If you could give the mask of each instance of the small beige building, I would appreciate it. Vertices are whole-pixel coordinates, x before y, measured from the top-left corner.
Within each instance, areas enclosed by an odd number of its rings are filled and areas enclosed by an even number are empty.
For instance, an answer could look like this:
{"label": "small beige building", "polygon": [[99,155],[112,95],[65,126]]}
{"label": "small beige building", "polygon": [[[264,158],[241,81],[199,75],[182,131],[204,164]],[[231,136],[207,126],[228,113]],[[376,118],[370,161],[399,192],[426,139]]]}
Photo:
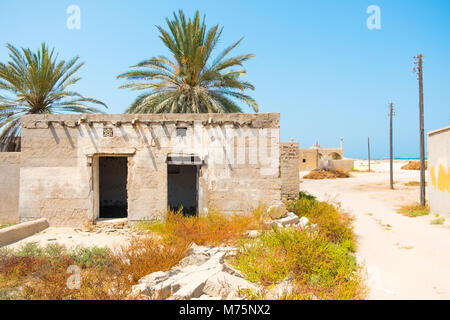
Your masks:
{"label": "small beige building", "polygon": [[434,214],[438,214],[447,218],[448,220],[450,217],[450,126],[437,130],[429,132],[427,137],[428,169],[430,180],[428,181],[427,194],[428,201],[430,208],[430,213]]}
{"label": "small beige building", "polygon": [[18,221],[23,222],[43,217],[47,218],[52,226],[78,226],[94,222],[99,219],[126,217],[131,221],[147,219],[162,219],[168,207],[176,209],[182,207],[185,214],[205,214],[212,208],[226,213],[243,212],[262,203],[270,205],[279,203],[283,199],[295,199],[298,195],[298,143],[280,144],[280,118],[278,113],[257,114],[189,114],[107,115],[103,114],[39,115],[22,116],[21,152],[0,152],[0,221]]}
{"label": "small beige building", "polygon": [[318,142],[310,148],[306,149],[299,149],[299,171],[307,171],[317,169],[321,169],[325,168],[332,169],[337,169],[337,168],[349,171],[353,169],[354,165],[354,160],[350,159],[344,159],[343,155],[342,138],[340,148],[322,148]]}

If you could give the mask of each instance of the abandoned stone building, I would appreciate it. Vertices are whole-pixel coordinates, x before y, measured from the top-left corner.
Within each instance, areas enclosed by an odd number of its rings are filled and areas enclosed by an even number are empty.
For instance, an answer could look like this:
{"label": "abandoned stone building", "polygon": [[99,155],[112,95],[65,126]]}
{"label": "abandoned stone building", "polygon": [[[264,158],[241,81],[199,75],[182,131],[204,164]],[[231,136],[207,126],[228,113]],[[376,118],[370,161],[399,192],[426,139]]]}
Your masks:
{"label": "abandoned stone building", "polygon": [[280,143],[280,117],[278,113],[257,114],[148,114],[134,115],[128,114],[108,115],[104,114],[28,115],[22,117],[21,152],[0,152],[0,222],[27,221],[43,217],[47,218],[51,226],[80,226],[104,218],[127,217],[130,222],[146,219],[161,219],[169,207],[176,209],[183,207],[183,214],[207,214],[208,210],[215,209],[226,213],[243,212],[262,203],[269,205],[277,204],[283,199],[295,199],[298,195],[298,143]]}
{"label": "abandoned stone building", "polygon": [[305,149],[299,149],[299,163],[300,171],[304,171],[318,169],[322,169],[326,168],[331,169],[335,169],[352,170],[354,166],[354,160],[350,159],[344,159],[343,152],[342,137],[341,140],[341,144],[339,148],[323,148],[317,141],[311,148]]}

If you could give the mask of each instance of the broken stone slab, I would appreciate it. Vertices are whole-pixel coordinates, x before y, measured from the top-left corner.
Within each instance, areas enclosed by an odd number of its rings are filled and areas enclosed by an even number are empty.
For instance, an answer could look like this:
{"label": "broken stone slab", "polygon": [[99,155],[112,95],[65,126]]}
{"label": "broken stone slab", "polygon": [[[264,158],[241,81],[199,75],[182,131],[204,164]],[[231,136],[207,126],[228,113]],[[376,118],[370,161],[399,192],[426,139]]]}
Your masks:
{"label": "broken stone slab", "polygon": [[283,297],[283,296],[287,296],[292,294],[295,288],[292,275],[289,275],[289,276],[279,283],[272,287],[272,288],[267,294],[267,299],[272,299],[270,300],[279,299]]}
{"label": "broken stone slab", "polygon": [[[236,248],[228,246],[214,247],[206,247],[194,245],[190,249],[191,254],[183,259],[177,266],[168,271],[159,271],[148,275],[140,279],[137,285],[133,286],[131,297],[144,298],[148,297],[154,298],[184,300],[185,299],[199,299],[203,296],[208,297],[214,297],[217,299],[242,299],[239,293],[239,289],[257,289],[256,285],[253,284],[244,279],[242,273],[234,268],[225,261],[225,257],[235,252]],[[205,287],[208,282],[208,286],[205,292]]]}
{"label": "broken stone slab", "polygon": [[239,277],[244,278],[244,276],[241,271],[237,270],[230,265],[229,263],[225,262],[224,261],[223,267],[223,271],[235,276]]}
{"label": "broken stone slab", "polygon": [[287,211],[286,206],[282,203],[279,204],[271,206],[267,209],[267,213],[270,217],[272,219],[279,219],[287,216]]}
{"label": "broken stone slab", "polygon": [[213,249],[213,247],[203,246],[198,246],[197,244],[193,243],[189,246],[188,252],[188,256],[189,255],[195,254],[193,255],[200,254],[206,254],[206,255],[210,253],[211,249]]}
{"label": "broken stone slab", "polygon": [[225,272],[221,271],[208,278],[203,288],[203,293],[212,296],[219,296],[224,299],[228,298],[239,297],[240,296],[239,291],[242,289],[249,289],[256,290],[257,288],[254,284],[244,279],[230,274]]}
{"label": "broken stone slab", "polygon": [[212,297],[205,294],[204,294],[198,298],[193,298],[190,300],[220,300],[223,298],[219,297]]}
{"label": "broken stone slab", "polygon": [[200,297],[204,293],[204,289],[206,282],[216,274],[222,272],[222,267],[218,265],[218,267],[206,270],[199,271],[188,275],[176,281],[172,284],[172,288],[174,292],[172,295],[172,299],[177,300],[185,300]]}
{"label": "broken stone slab", "polygon": [[246,235],[247,238],[253,239],[258,237],[261,233],[259,230],[250,230],[248,231],[247,231],[245,235]]}
{"label": "broken stone slab", "polygon": [[206,254],[191,254],[182,259],[176,266],[176,268],[183,268],[189,265],[200,265],[206,262],[209,258],[210,257]]}
{"label": "broken stone slab", "polygon": [[275,220],[273,222],[272,220],[269,224],[268,223],[269,227],[279,229],[285,228],[284,227],[279,221]]}
{"label": "broken stone slab", "polygon": [[302,230],[307,228],[309,223],[309,219],[308,218],[303,216],[304,217],[301,217],[296,225],[298,227],[302,229]]}
{"label": "broken stone slab", "polygon": [[277,219],[273,221],[280,224],[283,226],[292,225],[296,223],[299,219],[297,215],[289,213],[285,218]]}

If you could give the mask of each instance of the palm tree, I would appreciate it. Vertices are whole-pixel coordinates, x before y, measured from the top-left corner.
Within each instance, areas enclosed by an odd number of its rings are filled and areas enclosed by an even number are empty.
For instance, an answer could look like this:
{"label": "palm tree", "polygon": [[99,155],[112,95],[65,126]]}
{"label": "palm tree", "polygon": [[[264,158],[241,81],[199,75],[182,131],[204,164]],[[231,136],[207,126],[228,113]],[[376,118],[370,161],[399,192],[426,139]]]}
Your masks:
{"label": "palm tree", "polygon": [[[53,48],[50,52],[44,42],[36,53],[24,48],[20,51],[8,43],[10,61],[6,64],[0,63],[0,128],[4,128],[0,136],[0,144],[8,145],[14,141],[16,137],[20,135],[21,127],[20,116],[27,114],[43,114],[72,112],[79,113],[102,113],[99,109],[86,105],[90,103],[106,106],[103,102],[93,99],[84,97],[78,93],[66,90],[69,86],[78,82],[81,78],[73,76],[85,63],[78,63],[78,56],[66,62],[65,60],[58,61]],[[7,95],[1,95],[1,91],[5,91]]]}
{"label": "palm tree", "polygon": [[[187,19],[180,9],[178,16],[174,13],[174,20],[166,19],[169,32],[158,26],[160,38],[173,56],[173,60],[162,56],[154,57],[132,66],[135,70],[121,74],[116,78],[126,78],[130,81],[120,87],[135,90],[150,90],[138,96],[125,113],[218,113],[242,112],[237,102],[244,102],[258,112],[258,106],[255,100],[243,92],[247,89],[254,90],[253,85],[239,78],[247,73],[242,67],[243,62],[255,56],[251,53],[230,58],[225,58],[242,40],[242,38],[224,50],[210,63],[210,57],[220,38],[223,29],[217,25],[206,31],[205,18],[200,22],[199,12],[197,11],[193,20]],[[237,70],[230,69],[238,66]]]}

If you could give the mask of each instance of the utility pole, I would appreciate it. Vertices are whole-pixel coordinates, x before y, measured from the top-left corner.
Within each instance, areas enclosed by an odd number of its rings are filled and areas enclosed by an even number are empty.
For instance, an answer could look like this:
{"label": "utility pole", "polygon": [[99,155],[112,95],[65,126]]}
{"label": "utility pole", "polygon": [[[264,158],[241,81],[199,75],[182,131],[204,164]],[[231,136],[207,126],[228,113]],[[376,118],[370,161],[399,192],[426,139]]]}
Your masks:
{"label": "utility pole", "polygon": [[394,189],[393,182],[393,103],[390,103],[390,188],[393,189]]}
{"label": "utility pole", "polygon": [[370,162],[370,137],[368,137],[368,169],[369,173],[371,171]]}
{"label": "utility pole", "polygon": [[423,58],[422,54],[418,54],[415,58],[416,59],[415,64],[417,65],[413,70],[418,73],[419,90],[419,103],[420,137],[420,203],[423,207],[426,205],[425,190],[425,152],[424,129],[424,117],[423,94],[423,81],[422,58]]}

